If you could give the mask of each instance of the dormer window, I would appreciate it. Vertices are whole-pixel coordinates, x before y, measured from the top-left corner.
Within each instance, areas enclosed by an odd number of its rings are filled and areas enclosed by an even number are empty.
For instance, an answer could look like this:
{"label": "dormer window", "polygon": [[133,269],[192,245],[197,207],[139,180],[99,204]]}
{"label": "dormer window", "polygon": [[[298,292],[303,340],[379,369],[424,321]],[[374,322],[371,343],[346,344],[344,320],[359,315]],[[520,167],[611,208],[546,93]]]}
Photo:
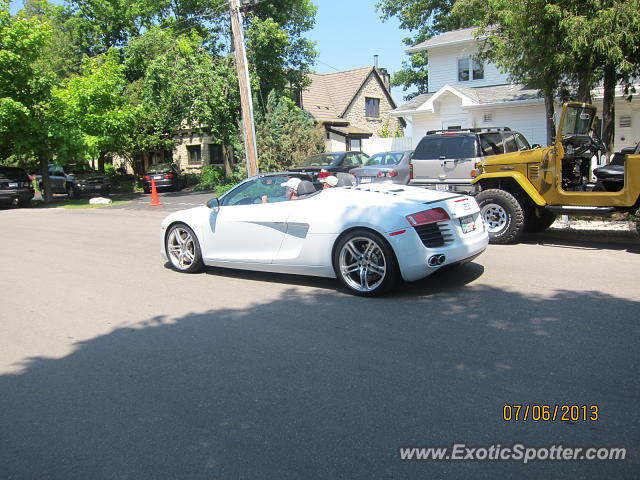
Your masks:
{"label": "dormer window", "polygon": [[464,58],[458,59],[458,80],[461,82],[473,80],[477,80],[484,79],[484,67],[482,63],[478,61],[471,57],[466,57]]}

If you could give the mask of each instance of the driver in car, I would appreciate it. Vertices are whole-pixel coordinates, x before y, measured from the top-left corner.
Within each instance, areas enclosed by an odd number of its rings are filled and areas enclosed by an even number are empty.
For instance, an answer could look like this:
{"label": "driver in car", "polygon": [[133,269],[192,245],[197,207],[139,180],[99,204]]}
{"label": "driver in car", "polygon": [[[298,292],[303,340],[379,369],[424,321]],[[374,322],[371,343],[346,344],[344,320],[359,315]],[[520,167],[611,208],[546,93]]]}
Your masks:
{"label": "driver in car", "polygon": [[[297,200],[299,197],[297,193],[297,189],[301,182],[302,181],[298,178],[293,177],[282,183],[280,185],[285,188],[284,194],[285,200]],[[262,203],[268,203],[269,201],[267,195],[262,195]]]}

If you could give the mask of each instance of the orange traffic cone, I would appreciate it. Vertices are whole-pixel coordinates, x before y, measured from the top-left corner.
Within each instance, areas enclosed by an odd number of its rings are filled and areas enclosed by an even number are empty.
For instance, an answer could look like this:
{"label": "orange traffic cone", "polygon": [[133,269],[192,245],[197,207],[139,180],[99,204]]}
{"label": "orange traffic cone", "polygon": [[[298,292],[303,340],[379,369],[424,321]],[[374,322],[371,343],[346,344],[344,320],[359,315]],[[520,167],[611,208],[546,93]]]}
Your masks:
{"label": "orange traffic cone", "polygon": [[151,201],[150,206],[159,206],[163,204],[160,202],[155,181],[153,178],[151,181]]}

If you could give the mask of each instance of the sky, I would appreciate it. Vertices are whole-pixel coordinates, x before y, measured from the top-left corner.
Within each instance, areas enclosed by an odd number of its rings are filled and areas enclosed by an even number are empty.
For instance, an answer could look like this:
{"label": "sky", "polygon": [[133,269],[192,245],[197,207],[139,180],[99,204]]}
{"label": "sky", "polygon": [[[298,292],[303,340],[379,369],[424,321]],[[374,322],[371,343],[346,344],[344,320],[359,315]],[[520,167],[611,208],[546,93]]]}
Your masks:
{"label": "sky", "polygon": [[[376,0],[311,0],[318,7],[315,28],[305,34],[306,38],[316,42],[316,49],[319,53],[317,64],[312,68],[318,73],[329,73],[342,70],[347,70],[374,65],[374,55],[379,55],[378,66],[386,69],[391,74],[400,69],[403,61],[409,57],[403,52],[407,47],[401,40],[410,35],[408,31],[400,29],[399,22],[395,17],[384,22],[380,18],[380,13],[375,10]],[[392,88],[392,96],[397,105],[404,103],[403,96],[407,93],[400,88]],[[11,10],[14,14],[23,5],[21,0],[11,0]],[[62,0],[53,0],[52,3],[61,4]]]}

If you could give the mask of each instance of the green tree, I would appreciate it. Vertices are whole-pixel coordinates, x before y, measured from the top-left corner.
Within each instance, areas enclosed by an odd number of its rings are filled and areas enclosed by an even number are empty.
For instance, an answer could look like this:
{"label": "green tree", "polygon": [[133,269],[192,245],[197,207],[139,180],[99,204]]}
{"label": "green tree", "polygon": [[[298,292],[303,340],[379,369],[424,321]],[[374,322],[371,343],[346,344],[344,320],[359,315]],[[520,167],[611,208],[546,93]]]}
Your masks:
{"label": "green tree", "polygon": [[478,11],[480,5],[484,6],[483,28],[478,32],[487,37],[484,47],[484,56],[509,72],[513,80],[539,89],[544,97],[547,110],[547,134],[549,142],[554,133],[553,116],[553,105],[555,98],[568,96],[584,102],[591,102],[591,89],[603,80],[605,93],[603,123],[604,139],[610,146],[613,142],[614,108],[613,94],[617,80],[630,76],[636,67],[640,34],[639,23],[635,14],[639,6],[638,0],[557,0],[552,2],[545,0],[461,0],[456,7],[455,12]]}
{"label": "green tree", "polygon": [[256,127],[257,147],[260,154],[260,171],[282,171],[298,165],[305,158],[324,151],[324,142],[321,129],[315,126],[313,119],[308,113],[300,109],[287,97],[279,96],[275,90],[269,93],[265,115],[259,115]]}
{"label": "green tree", "polygon": [[49,186],[48,165],[54,154],[65,156],[77,154],[76,149],[81,143],[78,132],[69,129],[61,120],[62,107],[52,93],[57,80],[55,73],[48,69],[42,60],[51,30],[49,24],[37,18],[14,17],[10,15],[8,0],[0,0],[0,152],[21,157],[37,156],[41,168],[45,190],[45,201],[50,201],[51,197]]}
{"label": "green tree", "polygon": [[89,59],[84,62],[81,74],[69,77],[62,86],[54,90],[54,94],[64,108],[63,119],[69,127],[82,132],[88,156],[97,159],[99,168],[103,172],[105,159],[108,153],[121,153],[124,147],[124,138],[133,128],[140,110],[138,105],[129,104],[125,95],[126,83],[122,67],[118,61],[118,54],[114,49],[107,54]]}

